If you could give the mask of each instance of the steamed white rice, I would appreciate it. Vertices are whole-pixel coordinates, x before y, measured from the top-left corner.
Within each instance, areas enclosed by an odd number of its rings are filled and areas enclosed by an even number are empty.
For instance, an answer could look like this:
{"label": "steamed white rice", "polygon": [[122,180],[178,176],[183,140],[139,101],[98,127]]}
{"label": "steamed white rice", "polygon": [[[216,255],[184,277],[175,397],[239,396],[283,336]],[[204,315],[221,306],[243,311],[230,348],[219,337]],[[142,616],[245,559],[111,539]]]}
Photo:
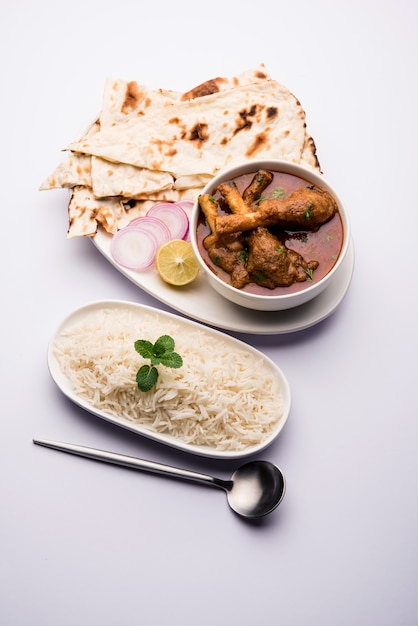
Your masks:
{"label": "steamed white rice", "polygon": [[[81,322],[65,330],[54,344],[54,353],[64,374],[69,380],[76,394],[94,408],[110,416],[117,416],[138,424],[154,432],[168,434],[189,444],[210,446],[218,450],[241,450],[260,443],[267,438],[283,414],[283,403],[277,371],[261,357],[246,349],[234,346],[227,339],[215,338],[203,329],[186,328],[172,319],[149,313],[137,313],[130,309],[110,308],[92,313]],[[135,352],[134,343],[137,339],[145,339],[154,343],[163,333],[172,336],[175,342],[175,350],[183,357],[183,366],[177,370],[158,365],[159,376],[156,386],[146,393],[140,391],[136,383],[136,374],[141,365],[151,363]]]}

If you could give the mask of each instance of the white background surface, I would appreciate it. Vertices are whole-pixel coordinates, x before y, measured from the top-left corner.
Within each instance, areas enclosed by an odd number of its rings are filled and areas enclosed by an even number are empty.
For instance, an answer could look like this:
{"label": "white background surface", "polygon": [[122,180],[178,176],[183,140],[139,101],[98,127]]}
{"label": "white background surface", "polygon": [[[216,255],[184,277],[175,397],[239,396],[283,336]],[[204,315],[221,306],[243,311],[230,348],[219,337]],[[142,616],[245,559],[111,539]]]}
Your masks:
{"label": "white background surface", "polygon": [[[2,301],[1,352],[2,366],[0,484],[0,623],[5,626],[141,625],[162,626],[280,624],[284,626],[414,626],[418,623],[417,574],[417,438],[417,144],[417,5],[409,0],[374,0],[274,2],[140,2],[3,0],[0,7],[2,209],[1,270]],[[67,240],[66,192],[38,192],[39,184],[62,159],[61,149],[98,113],[106,76],[138,80],[150,86],[186,90],[210,77],[234,75],[261,63],[297,96],[305,109],[324,173],[350,209],[357,263],[349,293],[331,318],[310,330],[286,336],[239,336],[272,357],[286,373],[293,391],[292,412],[283,433],[261,457],[277,462],[287,476],[287,493],[279,509],[255,526],[234,517],[220,491],[91,462],[32,445],[33,435],[114,450],[227,477],[236,464],[205,460],[170,450],[101,421],[67,402],[49,378],[45,359],[49,338],[64,316],[90,300],[115,298],[160,305],[119,274],[87,240]]]}

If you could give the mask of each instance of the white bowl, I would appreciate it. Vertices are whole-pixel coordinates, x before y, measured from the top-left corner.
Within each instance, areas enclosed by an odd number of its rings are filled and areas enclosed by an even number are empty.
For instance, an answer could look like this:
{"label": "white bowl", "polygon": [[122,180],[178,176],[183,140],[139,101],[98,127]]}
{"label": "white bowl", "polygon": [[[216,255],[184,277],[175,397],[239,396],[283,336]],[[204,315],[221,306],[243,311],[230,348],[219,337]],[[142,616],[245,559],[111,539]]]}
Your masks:
{"label": "white bowl", "polygon": [[346,209],[335,191],[322,175],[306,167],[286,161],[274,160],[261,160],[248,162],[221,171],[202,189],[202,194],[214,194],[220,183],[228,181],[244,174],[255,173],[260,169],[294,175],[330,193],[334,198],[337,204],[343,227],[343,238],[341,248],[337,260],[328,273],[316,282],[308,282],[298,283],[298,291],[285,293],[286,288],[281,290],[281,295],[272,294],[265,288],[263,294],[251,292],[236,288],[226,282],[211,269],[200,253],[197,237],[197,228],[201,211],[197,200],[194,206],[190,220],[190,239],[199,264],[211,287],[227,299],[240,306],[255,310],[276,311],[288,309],[304,304],[318,295],[325,289],[345,259],[349,245],[351,233],[349,220]]}
{"label": "white bowl", "polygon": [[[73,402],[87,411],[106,421],[163,444],[198,455],[226,460],[241,458],[259,453],[273,443],[286,423],[290,413],[291,403],[291,390],[286,376],[276,363],[250,345],[215,329],[204,326],[194,321],[138,303],[115,300],[91,302],[72,312],[62,320],[50,340],[48,351],[48,367],[53,380],[64,394]],[[259,441],[242,448],[239,444],[235,449],[231,446],[227,449],[217,448],[212,444],[202,445],[152,428],[149,419],[129,419],[116,410],[106,410],[98,406],[85,394],[74,388],[70,368],[63,368],[56,353],[56,345],[72,329],[88,323],[92,316],[105,311],[117,319],[120,313],[123,317],[129,312],[137,322],[137,328],[141,328],[141,319],[151,319],[156,326],[161,326],[175,331],[177,341],[189,341],[193,334],[198,334],[208,343],[221,346],[220,354],[225,355],[223,370],[229,372],[228,360],[239,351],[241,355],[245,353],[263,366],[277,384],[278,394],[273,400],[277,405],[276,417],[280,416],[274,424],[269,432]],[[250,408],[253,400],[250,393],[247,403]],[[267,405],[263,415],[266,418]],[[207,374],[202,369],[202,377]],[[203,377],[201,385],[205,382]]]}

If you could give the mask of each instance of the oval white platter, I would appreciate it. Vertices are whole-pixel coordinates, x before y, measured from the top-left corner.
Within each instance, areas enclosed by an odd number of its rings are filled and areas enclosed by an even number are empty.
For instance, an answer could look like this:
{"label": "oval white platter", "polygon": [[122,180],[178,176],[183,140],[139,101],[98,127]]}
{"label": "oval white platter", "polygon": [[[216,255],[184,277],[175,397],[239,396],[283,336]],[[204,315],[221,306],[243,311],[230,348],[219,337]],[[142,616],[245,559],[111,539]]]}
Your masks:
{"label": "oval white platter", "polygon": [[[145,305],[118,300],[92,302],[74,311],[61,322],[50,340],[48,350],[48,367],[53,380],[59,388],[70,400],[87,411],[115,425],[120,426],[140,435],[184,451],[207,457],[222,459],[233,459],[248,456],[259,452],[271,444],[279,434],[286,422],[290,412],[291,398],[290,388],[287,380],[281,369],[269,358],[251,346],[220,331],[206,327],[197,322],[179,317],[175,314],[161,311]],[[260,443],[238,451],[225,451],[206,446],[192,445],[172,436],[154,432],[140,424],[131,422],[117,415],[110,415],[97,409],[84,399],[80,398],[73,390],[69,379],[62,370],[54,354],[54,344],[60,335],[67,329],[83,321],[87,317],[98,310],[109,309],[130,309],[138,314],[152,312],[161,323],[166,319],[174,319],[178,325],[181,332],[189,333],[196,329],[205,333],[210,341],[222,340],[231,346],[231,351],[235,347],[246,350],[264,359],[273,369],[277,377],[282,393],[282,399],[283,413],[269,436]]]}
{"label": "oval white platter", "polygon": [[112,236],[100,229],[92,240],[97,249],[114,267],[137,286],[163,303],[193,319],[222,329],[251,334],[285,334],[306,329],[322,321],[332,314],[340,304],[349,288],[354,267],[354,248],[352,240],[344,262],[334,276],[330,285],[319,295],[309,302],[296,308],[283,311],[271,312],[257,311],[244,308],[226,300],[210,286],[205,276],[201,274],[190,284],[181,288],[170,286],[159,277],[154,266],[142,272],[125,269],[116,263],[111,254],[110,247]]}

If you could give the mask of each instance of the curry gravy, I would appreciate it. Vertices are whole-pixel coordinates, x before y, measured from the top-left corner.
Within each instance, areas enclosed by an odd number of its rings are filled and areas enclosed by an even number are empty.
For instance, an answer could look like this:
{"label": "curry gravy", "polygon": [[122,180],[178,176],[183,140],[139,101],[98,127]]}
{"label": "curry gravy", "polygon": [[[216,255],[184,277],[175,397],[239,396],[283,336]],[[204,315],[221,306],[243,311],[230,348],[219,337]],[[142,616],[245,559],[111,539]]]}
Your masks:
{"label": "curry gravy", "polygon": [[[288,248],[292,249],[303,257],[305,261],[317,260],[319,264],[306,281],[294,283],[288,286],[281,286],[269,289],[252,282],[243,287],[241,291],[264,295],[285,295],[303,290],[320,281],[332,268],[336,262],[342,247],[343,239],[343,227],[340,215],[337,211],[333,218],[324,224],[315,232],[303,230],[294,231],[270,227],[269,230]],[[262,194],[262,198],[275,197],[285,198],[293,192],[303,187],[313,187],[310,182],[302,178],[287,173],[271,172],[274,176],[272,181]],[[231,283],[229,274],[223,270],[212,261],[203,245],[203,240],[211,232],[202,211],[197,224],[197,241],[202,257],[210,269],[220,278],[227,283]],[[233,179],[241,194],[251,182],[255,173],[248,173]],[[218,201],[219,215],[229,214],[230,210],[218,191],[213,196]]]}

